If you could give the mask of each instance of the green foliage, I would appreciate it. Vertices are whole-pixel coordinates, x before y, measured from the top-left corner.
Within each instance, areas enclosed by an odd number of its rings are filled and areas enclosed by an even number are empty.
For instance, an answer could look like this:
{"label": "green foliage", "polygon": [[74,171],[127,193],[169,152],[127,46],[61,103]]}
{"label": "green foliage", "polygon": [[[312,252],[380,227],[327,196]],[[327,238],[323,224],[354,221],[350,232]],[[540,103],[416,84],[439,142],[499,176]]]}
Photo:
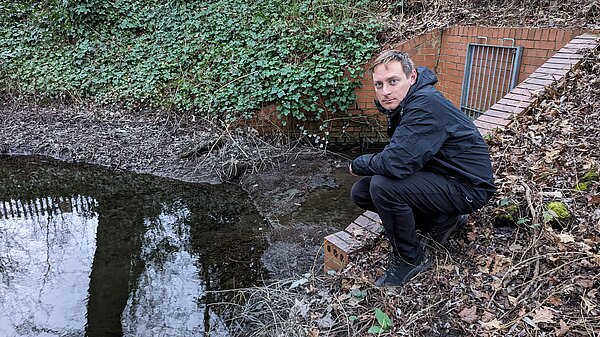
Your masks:
{"label": "green foliage", "polygon": [[390,329],[392,325],[392,323],[390,317],[384,312],[378,308],[376,308],[375,311],[375,317],[377,321],[377,324],[374,324],[370,329],[369,327],[368,333],[373,334],[380,334]]}
{"label": "green foliage", "polygon": [[275,103],[279,116],[292,116],[299,120],[318,119],[325,113],[334,114],[345,110],[355,101],[354,90],[358,85],[364,62],[369,59],[377,45],[375,37],[381,28],[368,12],[375,5],[363,0],[335,1],[331,0],[257,1],[243,0],[181,1],[159,2],[135,0],[102,1],[94,0],[33,2],[21,0],[15,3],[6,1],[0,2],[0,20],[7,23],[0,27],[0,93],[47,99],[89,99],[101,104],[118,104],[133,109],[141,107],[182,110],[204,115],[219,115],[227,119],[248,118],[263,106]]}
{"label": "green foliage", "polygon": [[563,220],[568,218],[572,215],[568,210],[567,206],[563,203],[554,201],[546,204],[546,212],[544,212],[544,220],[548,221],[554,219]]}
{"label": "green foliage", "polygon": [[519,219],[520,208],[518,204],[513,203],[510,199],[504,198],[499,201],[500,210],[500,214],[496,217],[504,221],[512,222],[516,223]]}
{"label": "green foliage", "polygon": [[589,187],[590,183],[593,181],[597,181],[599,177],[598,172],[596,168],[592,168],[584,174],[579,182],[575,187],[574,189],[577,191],[586,191]]}

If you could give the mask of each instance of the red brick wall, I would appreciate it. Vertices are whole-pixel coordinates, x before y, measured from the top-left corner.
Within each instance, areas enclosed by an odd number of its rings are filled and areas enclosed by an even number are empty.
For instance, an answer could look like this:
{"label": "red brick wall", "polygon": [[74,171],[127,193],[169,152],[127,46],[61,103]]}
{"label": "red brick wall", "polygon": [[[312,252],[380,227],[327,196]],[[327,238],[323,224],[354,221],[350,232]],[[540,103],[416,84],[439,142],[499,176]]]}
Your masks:
{"label": "red brick wall", "polygon": [[569,30],[546,28],[516,28],[494,27],[456,26],[443,31],[440,57],[437,66],[434,70],[438,76],[439,81],[438,88],[448,99],[458,106],[460,102],[467,43],[483,43],[481,37],[487,37],[487,44],[500,45],[510,45],[504,39],[514,39],[514,46],[524,46],[519,73],[518,84],[524,80],[556,52],[572,39],[585,31],[579,29]]}
{"label": "red brick wall", "polygon": [[[579,29],[525,28],[456,26],[442,30],[435,30],[398,44],[394,48],[408,53],[418,66],[427,66],[437,74],[439,80],[437,87],[454,105],[459,106],[463,80],[466,52],[468,43],[481,43],[486,36],[488,44],[509,45],[507,39],[514,39],[514,46],[524,46],[518,83],[522,82],[541,65],[573,38],[585,32]],[[373,103],[375,96],[371,75],[365,71],[361,87],[355,90],[357,101],[344,116],[336,116],[330,121],[327,137],[330,143],[358,143],[386,141],[385,130],[386,123],[385,116],[377,111]],[[318,129],[320,122],[305,123],[305,129],[322,134],[322,130]],[[293,121],[283,128],[290,134],[298,133],[297,122]],[[365,65],[366,70],[371,62],[370,62]]]}
{"label": "red brick wall", "polygon": [[[439,81],[436,87],[455,105],[459,106],[463,80],[466,52],[468,43],[482,43],[481,37],[487,37],[487,44],[508,45],[509,42],[500,39],[515,39],[515,46],[524,46],[519,75],[519,83],[524,80],[557,51],[576,36],[585,31],[577,29],[528,28],[487,27],[465,26],[456,26],[448,29],[432,31],[396,45],[395,49],[407,52],[415,62],[416,66],[426,66],[433,70],[438,77]],[[355,107],[349,112],[354,116],[368,116],[372,119],[385,120],[372,105],[375,97],[371,76],[366,72],[362,82],[362,87],[356,90],[357,102]],[[364,131],[361,136],[369,136]],[[386,123],[381,123],[383,127]]]}

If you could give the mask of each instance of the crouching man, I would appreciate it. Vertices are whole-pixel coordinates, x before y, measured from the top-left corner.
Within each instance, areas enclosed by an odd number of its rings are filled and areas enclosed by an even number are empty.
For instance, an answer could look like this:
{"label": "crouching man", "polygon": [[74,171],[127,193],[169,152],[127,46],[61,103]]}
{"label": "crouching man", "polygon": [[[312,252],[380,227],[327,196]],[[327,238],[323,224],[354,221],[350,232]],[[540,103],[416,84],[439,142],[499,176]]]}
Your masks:
{"label": "crouching man", "polygon": [[434,88],[437,78],[431,70],[421,67],[417,69],[407,54],[394,50],[384,51],[370,67],[376,94],[376,107],[389,118],[387,132],[392,141],[379,153],[360,156],[350,164],[350,174],[364,176],[353,185],[351,195],[353,202],[363,209],[378,213],[382,221],[386,236],[392,247],[387,269],[383,275],[374,283],[378,286],[396,286],[402,284],[432,264],[425,245],[417,236],[416,229],[428,234],[435,241],[444,245],[452,233],[467,223],[467,215],[484,206],[495,192],[490,156],[485,142],[471,120]]}

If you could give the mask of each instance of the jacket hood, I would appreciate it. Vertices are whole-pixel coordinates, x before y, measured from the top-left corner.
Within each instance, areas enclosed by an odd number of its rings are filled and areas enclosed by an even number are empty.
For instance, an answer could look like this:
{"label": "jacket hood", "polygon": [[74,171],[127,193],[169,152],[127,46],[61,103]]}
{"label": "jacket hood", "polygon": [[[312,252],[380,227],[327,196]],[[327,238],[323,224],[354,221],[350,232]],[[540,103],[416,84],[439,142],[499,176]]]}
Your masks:
{"label": "jacket hood", "polygon": [[399,106],[392,110],[385,109],[377,99],[374,102],[378,110],[383,113],[389,116],[394,116],[401,112],[404,107],[406,103],[414,93],[416,91],[424,87],[429,85],[433,85],[439,81],[433,71],[425,67],[421,66],[417,68],[417,80],[410,88],[405,98],[400,102]]}

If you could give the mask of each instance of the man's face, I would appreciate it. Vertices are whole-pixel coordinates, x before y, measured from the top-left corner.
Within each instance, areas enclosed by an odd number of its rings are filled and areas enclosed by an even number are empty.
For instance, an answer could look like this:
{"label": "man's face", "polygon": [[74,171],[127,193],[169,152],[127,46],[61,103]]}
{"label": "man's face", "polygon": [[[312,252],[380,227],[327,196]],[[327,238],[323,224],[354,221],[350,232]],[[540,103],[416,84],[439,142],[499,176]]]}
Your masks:
{"label": "man's face", "polygon": [[392,110],[396,108],[406,96],[409,90],[411,85],[415,83],[417,76],[416,71],[413,71],[408,78],[403,70],[400,62],[396,61],[392,61],[386,64],[381,64],[375,67],[373,71],[373,80],[377,99],[384,108],[388,110]]}

